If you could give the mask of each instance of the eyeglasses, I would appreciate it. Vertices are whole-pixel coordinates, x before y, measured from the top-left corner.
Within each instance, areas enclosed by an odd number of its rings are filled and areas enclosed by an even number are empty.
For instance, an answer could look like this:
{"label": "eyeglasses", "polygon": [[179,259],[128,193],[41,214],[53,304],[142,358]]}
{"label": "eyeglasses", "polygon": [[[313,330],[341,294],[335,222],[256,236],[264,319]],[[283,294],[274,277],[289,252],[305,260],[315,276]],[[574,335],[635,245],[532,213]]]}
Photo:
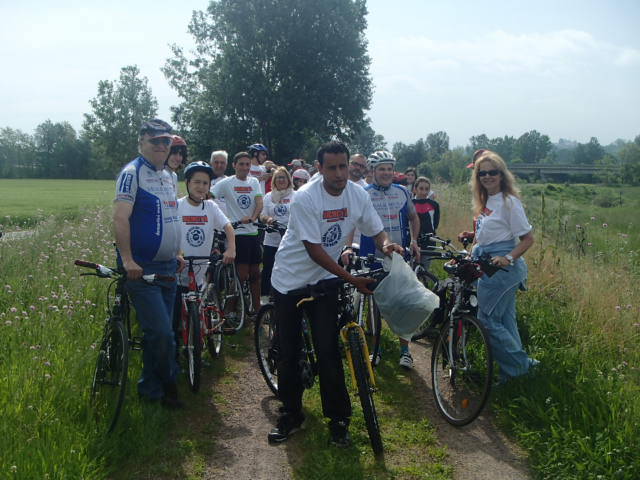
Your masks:
{"label": "eyeglasses", "polygon": [[366,168],[366,165],[361,163],[356,162],[352,162],[351,164],[360,168]]}
{"label": "eyeglasses", "polygon": [[149,139],[149,142],[154,145],[162,145],[167,146],[171,145],[172,141],[173,140],[169,137],[156,137],[158,138],[153,138]]}
{"label": "eyeglasses", "polygon": [[496,169],[491,169],[493,170],[479,170],[478,173],[478,177],[483,177],[487,175],[492,176],[492,177],[495,176],[499,175],[501,173],[500,170]]}

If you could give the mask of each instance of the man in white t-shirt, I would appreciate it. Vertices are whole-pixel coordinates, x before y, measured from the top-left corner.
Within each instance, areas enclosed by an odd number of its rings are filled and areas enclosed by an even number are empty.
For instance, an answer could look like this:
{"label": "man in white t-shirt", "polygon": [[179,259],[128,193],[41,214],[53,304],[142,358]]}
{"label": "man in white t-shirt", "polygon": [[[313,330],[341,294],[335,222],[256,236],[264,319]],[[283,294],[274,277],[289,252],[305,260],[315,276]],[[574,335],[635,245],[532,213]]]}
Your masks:
{"label": "man in white t-shirt", "polygon": [[[211,254],[214,235],[214,230],[224,231],[227,238],[227,247],[223,255],[223,263],[233,263],[236,253],[234,229],[226,216],[214,202],[206,199],[210,184],[214,174],[212,167],[205,162],[197,161],[189,164],[184,171],[187,195],[178,200],[178,216],[181,229],[180,240],[180,248],[183,256],[207,256]],[[174,332],[178,333],[182,308],[182,294],[188,290],[189,283],[188,270],[186,268],[180,273],[174,309]],[[204,260],[195,260],[193,265],[198,289],[203,285],[208,262]]]}
{"label": "man in white t-shirt", "polygon": [[363,187],[367,185],[363,178],[367,170],[367,160],[365,156],[361,153],[357,153],[351,156],[349,164],[349,179],[353,182]]}
{"label": "man in white t-shirt", "polygon": [[[213,195],[213,188],[216,183],[227,177],[225,174],[228,163],[228,153],[223,150],[212,151],[210,160],[210,164],[213,170],[213,177],[211,181],[210,191]],[[226,207],[224,198],[216,198],[214,201],[226,216]]]}
{"label": "man in white t-shirt", "polygon": [[257,179],[248,175],[251,165],[251,156],[246,152],[239,152],[234,156],[232,164],[235,170],[235,175],[226,178],[216,184],[213,189],[214,198],[225,198],[226,214],[231,222],[241,222],[236,231],[236,263],[238,271],[238,276],[241,282],[249,280],[252,299],[253,311],[257,312],[260,307],[260,264],[262,260],[262,251],[259,241],[257,227],[253,224],[258,218],[263,206],[263,195]]}
{"label": "man in white t-shirt", "polygon": [[[379,248],[389,255],[394,251],[402,252],[401,246],[390,243],[368,194],[360,187],[348,181],[348,149],[344,144],[334,141],[321,146],[317,154],[321,176],[318,180],[307,184],[297,191],[291,204],[288,228],[277,251],[272,276],[272,285],[275,291],[275,312],[280,343],[278,363],[279,397],[283,404],[282,414],[278,420],[277,425],[267,436],[270,443],[284,442],[303,423],[302,404],[303,387],[299,369],[299,353],[301,333],[301,312],[296,305],[302,297],[288,292],[337,276],[354,285],[362,292],[371,293],[366,286],[373,280],[351,275],[336,263],[348,235],[357,226],[361,231],[374,238]],[[330,443],[339,446],[350,445],[348,430],[351,407],[348,393],[346,389],[338,339],[338,293],[336,289],[318,300],[305,304],[309,316],[318,363],[323,414],[330,419]]]}

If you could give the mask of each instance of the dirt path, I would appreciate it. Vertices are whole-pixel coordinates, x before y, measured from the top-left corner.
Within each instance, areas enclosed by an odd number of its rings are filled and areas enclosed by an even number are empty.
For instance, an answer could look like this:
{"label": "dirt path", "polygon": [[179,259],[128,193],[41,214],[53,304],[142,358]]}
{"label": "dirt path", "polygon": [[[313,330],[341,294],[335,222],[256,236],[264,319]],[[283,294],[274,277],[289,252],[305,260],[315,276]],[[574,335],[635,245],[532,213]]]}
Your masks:
{"label": "dirt path", "polygon": [[420,342],[411,344],[415,374],[424,385],[420,390],[420,396],[426,406],[429,418],[436,428],[439,441],[448,447],[450,461],[454,468],[454,480],[523,480],[531,478],[526,465],[526,456],[507,437],[494,426],[489,415],[484,414],[469,425],[464,427],[455,427],[446,422],[439,413],[434,403],[431,385],[431,377],[430,366],[431,350],[427,343]]}
{"label": "dirt path", "polygon": [[[292,478],[291,464],[300,452],[292,451],[291,445],[271,446],[266,442],[266,435],[275,421],[279,404],[266,385],[256,365],[253,349],[244,358],[239,360],[234,373],[224,375],[229,380],[216,386],[218,396],[236,405],[226,409],[220,418],[222,425],[218,430],[214,454],[208,458],[204,476],[207,480],[222,479],[243,479],[287,480]],[[512,442],[493,425],[489,416],[483,415],[469,426],[458,428],[452,426],[442,419],[434,404],[430,384],[430,349],[425,343],[413,343],[412,348],[415,364],[413,379],[421,404],[426,407],[428,417],[435,425],[440,442],[448,447],[455,480],[526,480],[530,478],[524,454],[515,447]],[[241,398],[241,405],[236,404]]]}

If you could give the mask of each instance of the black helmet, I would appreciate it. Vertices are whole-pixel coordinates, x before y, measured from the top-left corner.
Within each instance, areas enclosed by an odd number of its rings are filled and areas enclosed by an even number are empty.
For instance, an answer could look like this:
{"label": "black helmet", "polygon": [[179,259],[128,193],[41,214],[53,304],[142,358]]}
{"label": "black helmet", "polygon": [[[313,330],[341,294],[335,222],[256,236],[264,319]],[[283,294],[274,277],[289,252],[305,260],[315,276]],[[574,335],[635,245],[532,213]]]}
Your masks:
{"label": "black helmet", "polygon": [[191,163],[185,168],[184,173],[186,180],[190,180],[194,173],[200,171],[207,173],[212,180],[214,177],[214,173],[212,167],[207,163],[203,161],[196,161]]}

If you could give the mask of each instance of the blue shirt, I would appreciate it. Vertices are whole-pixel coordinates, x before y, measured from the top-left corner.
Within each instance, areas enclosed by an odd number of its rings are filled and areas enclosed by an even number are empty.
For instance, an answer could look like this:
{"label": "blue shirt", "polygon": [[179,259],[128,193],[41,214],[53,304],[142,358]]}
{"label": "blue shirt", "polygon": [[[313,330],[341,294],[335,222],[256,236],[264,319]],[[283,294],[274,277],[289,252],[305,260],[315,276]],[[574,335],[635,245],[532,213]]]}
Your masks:
{"label": "blue shirt", "polygon": [[164,169],[157,170],[150,162],[140,155],[124,167],[119,175],[116,185],[116,202],[124,202],[133,204],[132,213],[129,219],[130,227],[130,240],[132,255],[135,262],[141,264],[160,261],[167,261],[175,259],[180,245],[180,226],[178,218],[176,187],[175,181],[171,173]]}

